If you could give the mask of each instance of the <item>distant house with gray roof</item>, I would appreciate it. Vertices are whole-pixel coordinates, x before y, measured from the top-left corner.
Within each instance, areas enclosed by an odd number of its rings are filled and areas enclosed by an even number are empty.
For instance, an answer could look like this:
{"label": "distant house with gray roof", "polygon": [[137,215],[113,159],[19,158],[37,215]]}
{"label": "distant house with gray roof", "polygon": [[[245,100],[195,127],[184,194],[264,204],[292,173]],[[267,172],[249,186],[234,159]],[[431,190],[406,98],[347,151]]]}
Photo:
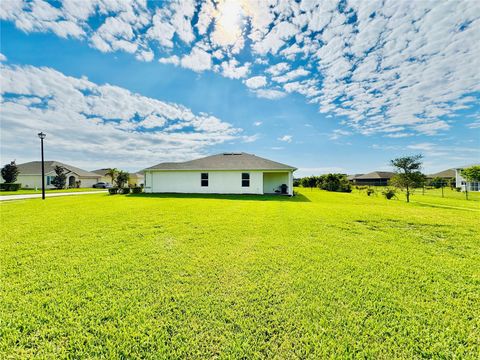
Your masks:
{"label": "distant house with gray roof", "polygon": [[436,173],[427,175],[427,178],[434,179],[434,178],[451,179],[455,178],[456,174],[456,173],[455,169],[447,169]]}
{"label": "distant house with gray roof", "polygon": [[145,192],[150,193],[206,193],[229,194],[270,194],[281,193],[293,195],[293,173],[297,168],[250,154],[243,153],[223,153],[185,162],[164,162],[148,168],[144,170],[145,176]]}
{"label": "distant house with gray roof", "polygon": [[363,186],[387,186],[389,180],[396,174],[392,172],[380,171],[375,171],[368,173],[353,177],[351,181],[356,185]]}
{"label": "distant house with gray roof", "polygon": [[[144,184],[144,174],[140,172],[136,172],[134,173],[129,173],[129,177],[128,184],[134,186],[139,186]],[[103,168],[95,170],[91,171],[93,172],[101,176],[101,177],[100,181],[108,183],[112,183],[112,178],[109,176],[105,174],[111,169],[107,168]]]}
{"label": "distant house with gray roof", "polygon": [[[87,171],[74,166],[55,161],[45,161],[45,182],[46,188],[54,188],[52,181],[56,174],[54,170],[56,165],[64,167],[67,181],[66,184],[69,187],[76,187],[78,180],[81,188],[91,187],[100,180],[101,176],[92,172]],[[42,175],[41,161],[33,161],[17,165],[19,172],[17,182],[22,184],[22,188],[41,188],[42,184]]]}

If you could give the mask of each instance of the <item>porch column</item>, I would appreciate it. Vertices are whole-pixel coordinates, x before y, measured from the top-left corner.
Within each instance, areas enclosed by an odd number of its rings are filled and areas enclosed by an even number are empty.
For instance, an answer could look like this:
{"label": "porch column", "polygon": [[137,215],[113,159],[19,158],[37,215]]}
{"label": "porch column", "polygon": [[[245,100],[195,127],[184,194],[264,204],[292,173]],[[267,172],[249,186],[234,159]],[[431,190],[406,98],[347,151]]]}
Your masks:
{"label": "porch column", "polygon": [[293,194],[293,171],[290,171],[289,174],[289,182],[288,187],[289,195],[292,196]]}

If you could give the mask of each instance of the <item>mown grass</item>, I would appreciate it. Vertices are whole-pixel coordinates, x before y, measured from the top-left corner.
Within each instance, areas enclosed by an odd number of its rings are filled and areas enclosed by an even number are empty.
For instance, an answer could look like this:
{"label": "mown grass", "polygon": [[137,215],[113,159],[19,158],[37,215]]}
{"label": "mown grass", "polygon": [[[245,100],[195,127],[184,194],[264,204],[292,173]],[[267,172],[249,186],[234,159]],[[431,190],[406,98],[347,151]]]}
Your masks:
{"label": "mown grass", "polygon": [[[466,200],[465,192],[458,192],[455,190],[444,188],[444,196],[442,197],[441,189],[434,189],[428,188],[426,189],[414,189],[411,196],[411,202],[416,203],[419,205],[437,207],[441,207],[464,208],[474,210],[480,210],[480,192],[468,192],[468,200]],[[383,197],[382,192],[386,187],[370,187],[376,191],[371,197]],[[399,191],[397,189],[397,192],[395,200],[406,201],[406,197],[405,192]],[[367,196],[365,190],[359,190],[354,187],[352,192]]]}
{"label": "mown grass", "polygon": [[480,245],[479,213],[475,207],[435,207],[356,194],[341,194],[301,188],[296,198],[242,196],[134,195],[95,195],[0,203],[2,217],[0,258],[0,358],[222,358],[450,358],[478,358],[480,354]]}
{"label": "mown grass", "polygon": [[[21,189],[17,191],[0,191],[0,196],[13,195],[37,194],[41,194],[43,190],[39,189],[35,189],[31,188],[33,189]],[[87,188],[72,188],[70,189],[46,189],[46,193],[53,193],[74,192],[98,191],[105,191],[105,189]]]}
{"label": "mown grass", "polygon": [[[443,198],[442,195],[442,190],[434,188],[424,188],[426,189],[419,188],[412,190],[412,197],[416,197],[417,199],[421,199],[426,196],[427,197],[440,198],[449,199],[474,201],[479,202],[480,200],[480,192],[468,192],[468,199],[466,199],[465,192],[458,191],[454,189],[449,188],[445,187],[443,193]],[[375,190],[377,194],[381,195],[382,191],[388,188],[393,188],[391,187],[381,187],[383,186],[376,187],[372,186],[370,188]],[[400,199],[405,200],[406,196],[404,191],[397,190],[397,198]],[[359,190],[354,185],[353,190],[361,193],[365,193],[365,190]]]}

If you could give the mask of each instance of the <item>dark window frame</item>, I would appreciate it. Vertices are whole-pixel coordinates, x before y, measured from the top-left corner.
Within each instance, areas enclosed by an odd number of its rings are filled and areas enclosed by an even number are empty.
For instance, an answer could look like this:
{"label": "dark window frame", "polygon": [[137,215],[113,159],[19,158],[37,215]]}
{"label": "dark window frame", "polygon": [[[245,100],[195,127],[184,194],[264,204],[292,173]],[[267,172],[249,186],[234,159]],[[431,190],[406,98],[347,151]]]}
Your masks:
{"label": "dark window frame", "polygon": [[201,173],[201,187],[208,187],[209,185],[209,173]]}
{"label": "dark window frame", "polygon": [[241,176],[241,183],[242,187],[250,187],[250,173],[242,173]]}

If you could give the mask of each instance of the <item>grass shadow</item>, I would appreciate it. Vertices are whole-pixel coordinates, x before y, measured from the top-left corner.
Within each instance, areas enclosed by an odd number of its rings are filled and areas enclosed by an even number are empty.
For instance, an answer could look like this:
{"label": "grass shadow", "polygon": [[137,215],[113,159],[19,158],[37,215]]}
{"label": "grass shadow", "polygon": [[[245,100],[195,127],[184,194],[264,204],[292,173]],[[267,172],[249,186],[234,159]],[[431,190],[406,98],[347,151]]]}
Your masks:
{"label": "grass shadow", "polygon": [[126,196],[131,197],[149,198],[172,199],[216,199],[231,200],[254,201],[275,201],[298,202],[310,202],[312,201],[302,194],[297,194],[291,197],[287,196],[279,195],[251,195],[247,194],[241,195],[213,194],[195,194],[173,193],[142,193],[140,194],[130,194]]}

